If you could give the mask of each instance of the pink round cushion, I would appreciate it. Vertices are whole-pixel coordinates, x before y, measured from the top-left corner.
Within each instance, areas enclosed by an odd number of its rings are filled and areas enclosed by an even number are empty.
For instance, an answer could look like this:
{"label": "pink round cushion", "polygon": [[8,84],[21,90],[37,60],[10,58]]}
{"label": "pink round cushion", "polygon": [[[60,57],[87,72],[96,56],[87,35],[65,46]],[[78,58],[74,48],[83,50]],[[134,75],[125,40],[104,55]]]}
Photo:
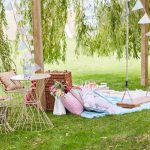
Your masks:
{"label": "pink round cushion", "polygon": [[84,102],[81,95],[81,89],[78,89],[72,88],[70,92],[71,92],[72,95],[80,102],[82,106],[84,106]]}
{"label": "pink round cushion", "polygon": [[66,95],[62,98],[62,102],[66,109],[72,113],[75,114],[79,115],[80,114],[83,112],[83,107],[79,101],[69,92],[70,93],[64,94]]}

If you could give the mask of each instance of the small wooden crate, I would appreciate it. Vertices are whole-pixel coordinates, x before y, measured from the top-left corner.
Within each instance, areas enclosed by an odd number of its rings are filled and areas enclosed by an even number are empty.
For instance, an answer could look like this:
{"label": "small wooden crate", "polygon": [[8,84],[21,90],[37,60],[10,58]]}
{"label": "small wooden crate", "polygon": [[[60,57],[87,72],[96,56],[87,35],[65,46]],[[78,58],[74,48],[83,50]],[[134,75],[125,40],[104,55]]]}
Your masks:
{"label": "small wooden crate", "polygon": [[49,71],[45,72],[50,74],[50,78],[49,78],[45,88],[46,104],[46,110],[48,111],[52,111],[54,107],[54,97],[50,95],[49,87],[53,86],[55,81],[57,81],[61,82],[68,87],[67,88],[67,89],[71,89],[72,87],[72,77],[71,72],[67,71]]}

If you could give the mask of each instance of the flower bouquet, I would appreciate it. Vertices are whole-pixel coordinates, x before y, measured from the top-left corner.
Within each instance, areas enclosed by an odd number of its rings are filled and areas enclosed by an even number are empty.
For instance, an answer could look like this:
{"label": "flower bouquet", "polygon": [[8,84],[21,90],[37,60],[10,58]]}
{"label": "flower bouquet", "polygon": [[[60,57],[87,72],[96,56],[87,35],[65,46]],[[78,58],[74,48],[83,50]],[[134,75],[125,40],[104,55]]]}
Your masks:
{"label": "flower bouquet", "polygon": [[67,90],[65,84],[64,86],[62,82],[55,81],[54,85],[49,88],[50,92],[51,95],[54,96],[60,96],[58,97],[63,96],[65,95],[63,94],[67,93]]}
{"label": "flower bouquet", "polygon": [[61,97],[64,96],[64,95],[67,91],[65,84],[64,86],[62,82],[55,81],[54,85],[49,88],[50,92],[51,95],[55,97],[55,101],[53,114],[58,115],[62,115],[66,114],[66,110],[65,110],[64,106],[61,101]]}

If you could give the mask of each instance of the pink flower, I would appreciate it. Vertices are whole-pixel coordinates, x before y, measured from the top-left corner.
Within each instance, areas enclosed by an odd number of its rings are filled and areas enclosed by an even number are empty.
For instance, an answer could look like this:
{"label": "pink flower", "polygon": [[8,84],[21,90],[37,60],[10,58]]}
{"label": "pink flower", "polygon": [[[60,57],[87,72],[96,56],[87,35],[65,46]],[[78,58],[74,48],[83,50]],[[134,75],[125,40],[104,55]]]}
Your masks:
{"label": "pink flower", "polygon": [[54,88],[50,91],[53,93],[54,93],[58,90]]}
{"label": "pink flower", "polygon": [[64,85],[60,82],[55,81],[53,86],[51,86],[50,85],[49,90],[51,94],[51,95],[56,96],[63,96],[65,91],[66,92],[67,92],[66,87],[65,85]]}

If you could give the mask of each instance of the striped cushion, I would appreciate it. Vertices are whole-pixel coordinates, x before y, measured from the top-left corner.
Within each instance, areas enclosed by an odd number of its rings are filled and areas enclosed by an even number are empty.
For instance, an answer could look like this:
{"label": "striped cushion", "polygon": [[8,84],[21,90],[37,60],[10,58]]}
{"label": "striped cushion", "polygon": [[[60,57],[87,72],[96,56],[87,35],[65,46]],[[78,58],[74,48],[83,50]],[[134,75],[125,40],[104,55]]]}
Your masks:
{"label": "striped cushion", "polygon": [[66,109],[72,113],[75,114],[80,115],[83,111],[83,107],[79,101],[69,92],[70,93],[68,93],[62,98],[62,102]]}
{"label": "striped cushion", "polygon": [[13,81],[10,79],[11,77],[16,75],[13,69],[12,71],[0,73],[0,79],[1,83],[5,86],[5,90],[8,91],[14,90],[17,89],[22,88],[21,83],[18,81]]}

